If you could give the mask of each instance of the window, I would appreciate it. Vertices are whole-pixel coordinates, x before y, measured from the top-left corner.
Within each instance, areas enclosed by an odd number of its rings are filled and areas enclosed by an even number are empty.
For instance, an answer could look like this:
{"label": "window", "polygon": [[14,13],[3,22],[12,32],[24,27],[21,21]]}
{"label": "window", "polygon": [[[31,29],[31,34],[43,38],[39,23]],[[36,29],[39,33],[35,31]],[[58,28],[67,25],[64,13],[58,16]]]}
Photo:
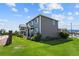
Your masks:
{"label": "window", "polygon": [[38,28],[35,28],[35,33],[38,33]]}
{"label": "window", "polygon": [[30,27],[30,24],[28,24],[28,27]]}
{"label": "window", "polygon": [[39,20],[37,17],[37,24]]}
{"label": "window", "polygon": [[38,18],[36,18],[34,22],[37,23],[38,23]]}
{"label": "window", "polygon": [[33,25],[33,21],[31,21],[32,26]]}
{"label": "window", "polygon": [[27,28],[25,27],[21,27],[21,30],[25,30]]}
{"label": "window", "polygon": [[35,20],[35,23],[37,23],[37,17]]}

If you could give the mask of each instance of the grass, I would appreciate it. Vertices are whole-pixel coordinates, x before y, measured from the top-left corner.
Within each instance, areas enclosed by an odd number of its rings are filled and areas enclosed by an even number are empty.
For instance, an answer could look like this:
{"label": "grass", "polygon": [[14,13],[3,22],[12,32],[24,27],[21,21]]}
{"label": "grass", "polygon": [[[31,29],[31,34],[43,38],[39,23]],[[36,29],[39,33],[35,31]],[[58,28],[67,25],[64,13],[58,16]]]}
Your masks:
{"label": "grass", "polygon": [[[0,46],[0,55],[3,56],[79,56],[79,39],[75,38],[74,37],[72,41],[70,41],[58,44],[52,44],[54,43],[51,41],[47,41],[42,43],[38,42],[31,41],[24,38],[20,38],[15,36],[13,36],[13,43],[11,45],[3,47],[4,46]],[[58,43],[58,41],[56,42]]]}

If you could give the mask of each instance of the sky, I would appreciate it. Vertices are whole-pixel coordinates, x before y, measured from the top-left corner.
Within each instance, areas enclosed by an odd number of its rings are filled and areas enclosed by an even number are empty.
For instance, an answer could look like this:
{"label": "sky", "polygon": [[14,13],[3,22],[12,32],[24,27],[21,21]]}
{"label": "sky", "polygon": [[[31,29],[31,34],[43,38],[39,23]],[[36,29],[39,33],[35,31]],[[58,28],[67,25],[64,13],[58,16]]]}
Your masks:
{"label": "sky", "polygon": [[0,3],[0,29],[4,29],[8,31],[9,30],[14,30],[12,31],[19,30],[19,26],[20,24],[24,24],[31,20],[32,19],[36,16],[40,14],[47,16],[54,19],[58,20],[58,27],[61,28],[65,28],[70,29],[71,27],[71,22],[72,24],[72,29],[74,29],[79,30],[79,3]]}

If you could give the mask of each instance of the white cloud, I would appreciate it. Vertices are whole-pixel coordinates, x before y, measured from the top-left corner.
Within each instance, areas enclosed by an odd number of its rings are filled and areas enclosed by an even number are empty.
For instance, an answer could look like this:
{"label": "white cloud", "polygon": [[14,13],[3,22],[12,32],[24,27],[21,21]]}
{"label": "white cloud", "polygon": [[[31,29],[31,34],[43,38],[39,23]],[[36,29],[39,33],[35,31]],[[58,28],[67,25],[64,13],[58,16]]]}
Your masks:
{"label": "white cloud", "polygon": [[63,10],[63,8],[60,4],[54,3],[53,4],[49,4],[48,8],[49,7],[48,9],[50,10],[57,9]]}
{"label": "white cloud", "polygon": [[18,12],[19,11],[15,8],[12,8],[13,13],[14,12]]}
{"label": "white cloud", "polygon": [[52,18],[58,20],[59,21],[63,21],[65,17],[66,16],[59,14],[52,14]]}
{"label": "white cloud", "polygon": [[0,29],[5,29],[6,31],[10,30],[14,30],[12,31],[17,30],[18,30],[18,25],[12,22],[7,19],[0,19]]}
{"label": "white cloud", "polygon": [[68,15],[72,15],[72,12],[68,12]]}
{"label": "white cloud", "polygon": [[0,23],[0,26],[3,26],[4,24],[5,23]]}
{"label": "white cloud", "polygon": [[63,26],[61,25],[66,23],[64,23],[65,16],[60,14],[52,14],[52,18],[56,20],[58,20],[58,21],[59,26],[58,24],[59,28]]}
{"label": "white cloud", "polygon": [[5,29],[6,25],[8,22],[8,20],[6,19],[0,19],[0,29]]}
{"label": "white cloud", "polygon": [[75,7],[78,8],[79,8],[79,4],[76,4]]}
{"label": "white cloud", "polygon": [[12,7],[16,7],[16,4],[14,3],[6,3],[7,6]]}
{"label": "white cloud", "polygon": [[44,13],[48,14],[52,12],[48,11],[43,11],[43,13]]}
{"label": "white cloud", "polygon": [[27,18],[30,18],[30,16],[27,16]]}
{"label": "white cloud", "polygon": [[52,14],[52,18],[58,20],[59,22],[59,24],[64,24],[64,20],[74,20],[74,17],[72,16],[66,16],[59,14]]}
{"label": "white cloud", "polygon": [[58,10],[56,9],[61,10],[63,11],[65,9],[60,5],[62,4],[53,3],[49,3],[45,4],[47,3],[41,3],[43,4],[39,4],[39,7],[41,11],[49,11],[49,12],[54,10]]}
{"label": "white cloud", "polygon": [[0,19],[0,23],[8,22],[8,20],[6,19]]}
{"label": "white cloud", "polygon": [[44,3],[40,3],[42,4],[39,4],[40,10],[43,10],[45,8]]}
{"label": "white cloud", "polygon": [[26,8],[24,8],[24,11],[27,13],[29,10]]}
{"label": "white cloud", "polygon": [[74,17],[72,16],[68,16],[67,19],[70,20],[74,20]]}
{"label": "white cloud", "polygon": [[20,17],[24,16],[20,14],[15,14],[14,16]]}
{"label": "white cloud", "polygon": [[13,12],[18,12],[18,8],[17,10],[16,5],[15,3],[6,3],[7,6],[10,7]]}
{"label": "white cloud", "polygon": [[79,15],[79,12],[75,12],[75,15]]}

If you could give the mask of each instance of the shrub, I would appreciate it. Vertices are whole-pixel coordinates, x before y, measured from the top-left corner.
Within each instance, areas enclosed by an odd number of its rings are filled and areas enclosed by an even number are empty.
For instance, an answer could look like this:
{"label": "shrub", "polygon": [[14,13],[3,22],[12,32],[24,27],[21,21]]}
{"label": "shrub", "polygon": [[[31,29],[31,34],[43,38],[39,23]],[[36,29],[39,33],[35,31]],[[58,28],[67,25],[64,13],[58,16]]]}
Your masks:
{"label": "shrub", "polygon": [[17,33],[13,33],[13,35],[19,37],[23,38],[23,35]]}
{"label": "shrub", "polygon": [[64,32],[60,32],[59,35],[61,38],[67,39],[69,35],[68,33]]}
{"label": "shrub", "polygon": [[53,38],[49,36],[46,37],[42,40],[47,41],[54,39]]}
{"label": "shrub", "polygon": [[19,34],[15,36],[23,38],[23,35]]}
{"label": "shrub", "polygon": [[36,41],[40,41],[42,36],[40,33],[38,33],[32,37],[31,40]]}
{"label": "shrub", "polygon": [[2,33],[2,35],[8,35],[7,31],[6,33]]}
{"label": "shrub", "polygon": [[29,40],[31,40],[31,38],[27,37],[25,37]]}
{"label": "shrub", "polygon": [[18,33],[20,32],[16,31],[12,34],[15,35],[16,35],[16,36],[20,34]]}

